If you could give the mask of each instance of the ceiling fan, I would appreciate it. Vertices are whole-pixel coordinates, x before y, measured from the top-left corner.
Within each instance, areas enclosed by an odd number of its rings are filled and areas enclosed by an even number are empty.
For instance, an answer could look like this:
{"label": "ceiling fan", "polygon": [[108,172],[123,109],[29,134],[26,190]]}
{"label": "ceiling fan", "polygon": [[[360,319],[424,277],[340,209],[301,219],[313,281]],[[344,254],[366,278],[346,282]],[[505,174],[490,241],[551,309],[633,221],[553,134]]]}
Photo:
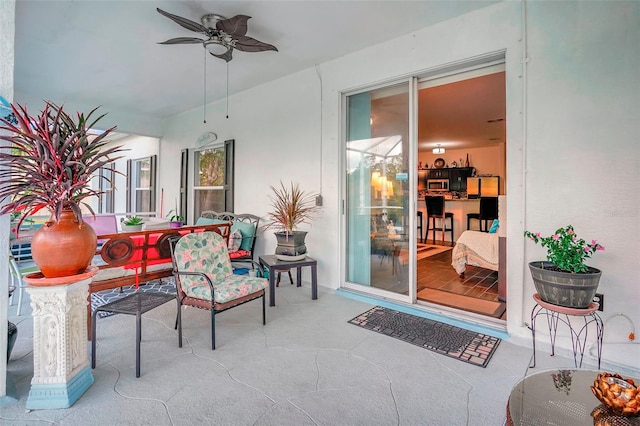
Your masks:
{"label": "ceiling fan", "polygon": [[174,38],[158,43],[163,45],[184,44],[201,44],[211,55],[229,62],[232,58],[233,49],[248,52],[256,52],[272,50],[279,51],[275,46],[257,40],[246,35],[247,29],[247,22],[250,17],[245,15],[237,15],[229,19],[217,14],[207,14],[201,17],[201,24],[156,8],[158,12],[188,30],[203,34],[207,39],[192,37],[182,37]]}

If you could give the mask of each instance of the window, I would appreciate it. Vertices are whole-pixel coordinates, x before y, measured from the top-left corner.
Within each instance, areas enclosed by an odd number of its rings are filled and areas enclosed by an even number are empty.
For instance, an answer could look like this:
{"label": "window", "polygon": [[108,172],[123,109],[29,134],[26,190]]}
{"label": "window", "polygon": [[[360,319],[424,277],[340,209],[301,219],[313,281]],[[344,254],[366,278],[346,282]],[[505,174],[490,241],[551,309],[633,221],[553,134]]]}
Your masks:
{"label": "window", "polygon": [[194,154],[194,185],[193,189],[194,197],[194,220],[201,215],[202,211],[211,210],[219,212],[226,211],[233,211],[233,178],[234,140],[228,140],[222,145],[196,151]]}
{"label": "window", "polygon": [[134,160],[128,160],[127,165],[127,187],[128,191],[127,200],[127,212],[131,214],[146,213],[155,213],[155,185],[157,156],[156,155]]}
{"label": "window", "polygon": [[114,213],[115,195],[115,191],[113,186],[115,177],[115,164],[113,162],[99,168],[98,174],[99,178],[99,191],[106,191],[99,195],[98,213]]}

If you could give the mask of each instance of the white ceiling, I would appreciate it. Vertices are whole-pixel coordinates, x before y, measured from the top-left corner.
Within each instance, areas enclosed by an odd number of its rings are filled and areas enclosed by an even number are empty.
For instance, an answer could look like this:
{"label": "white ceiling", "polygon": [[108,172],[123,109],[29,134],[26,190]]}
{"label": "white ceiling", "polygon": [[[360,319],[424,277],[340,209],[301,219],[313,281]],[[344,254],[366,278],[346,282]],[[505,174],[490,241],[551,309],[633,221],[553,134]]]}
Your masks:
{"label": "white ceiling", "polygon": [[[108,111],[116,108],[133,113],[155,117],[167,117],[202,106],[204,51],[201,45],[160,45],[156,43],[175,37],[198,36],[157,13],[156,7],[197,22],[205,13],[217,13],[229,18],[239,14],[250,15],[247,35],[277,47],[279,52],[248,53],[236,51],[229,65],[229,93],[233,94],[381,42],[494,3],[496,0],[390,1],[317,1],[309,0],[287,1],[96,1],[16,0],[15,100],[30,99],[103,106]],[[225,98],[225,61],[207,55],[208,101]]]}

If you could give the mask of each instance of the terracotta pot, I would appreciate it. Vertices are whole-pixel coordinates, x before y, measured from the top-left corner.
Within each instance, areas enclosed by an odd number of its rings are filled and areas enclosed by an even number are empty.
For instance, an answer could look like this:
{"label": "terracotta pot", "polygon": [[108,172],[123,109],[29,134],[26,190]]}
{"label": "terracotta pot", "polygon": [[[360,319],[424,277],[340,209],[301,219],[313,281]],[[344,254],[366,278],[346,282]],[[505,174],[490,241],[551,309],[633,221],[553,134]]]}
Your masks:
{"label": "terracotta pot", "polygon": [[35,233],[31,242],[31,250],[33,259],[44,277],[51,278],[75,275],[84,272],[91,262],[92,258],[95,254],[97,243],[97,238],[93,228],[84,222],[80,225],[71,210],[64,210],[57,223],[53,217],[47,222]]}

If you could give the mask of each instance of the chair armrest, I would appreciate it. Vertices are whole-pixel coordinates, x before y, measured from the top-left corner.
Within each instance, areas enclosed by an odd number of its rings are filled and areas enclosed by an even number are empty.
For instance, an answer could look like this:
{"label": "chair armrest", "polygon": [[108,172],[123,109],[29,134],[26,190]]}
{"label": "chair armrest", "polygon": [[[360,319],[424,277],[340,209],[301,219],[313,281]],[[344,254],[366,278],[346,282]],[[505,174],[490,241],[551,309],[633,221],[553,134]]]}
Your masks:
{"label": "chair armrest", "polygon": [[[211,291],[212,302],[212,304],[215,299],[214,298],[214,288],[213,284],[211,280],[206,274],[201,272],[181,271],[174,269],[173,272],[174,276],[178,275],[195,276],[204,277],[209,286]],[[176,286],[180,284],[176,282]]]}

